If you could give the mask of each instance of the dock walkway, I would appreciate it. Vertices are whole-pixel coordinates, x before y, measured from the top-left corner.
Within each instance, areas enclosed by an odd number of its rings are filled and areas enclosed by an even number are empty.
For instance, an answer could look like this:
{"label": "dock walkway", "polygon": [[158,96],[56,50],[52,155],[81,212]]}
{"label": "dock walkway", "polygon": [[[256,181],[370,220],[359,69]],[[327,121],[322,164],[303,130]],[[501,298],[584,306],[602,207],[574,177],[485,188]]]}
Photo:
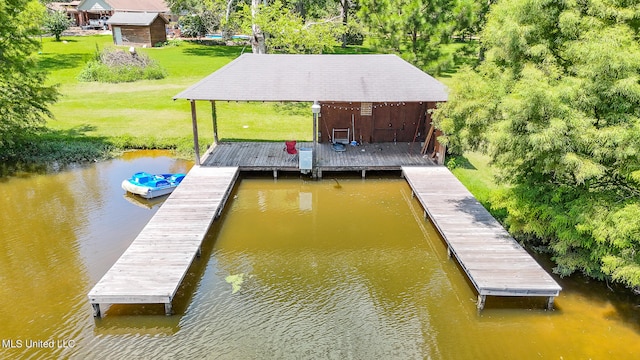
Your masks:
{"label": "dock walkway", "polygon": [[478,301],[477,305],[480,310],[484,307],[486,296],[548,296],[547,308],[552,309],[555,296],[559,295],[561,288],[556,282],[510,235],[501,225],[472,195],[447,168],[438,166],[427,167],[402,167],[403,174],[424,209],[442,236],[447,245],[449,254],[453,254],[478,292]]}
{"label": "dock walkway", "polygon": [[[323,172],[354,171],[361,172],[364,178],[367,171],[400,171],[402,166],[427,166],[435,164],[432,160],[422,155],[420,143],[383,143],[365,144],[354,146],[347,145],[345,151],[341,152],[334,151],[332,145],[326,142],[317,144],[316,167],[320,178]],[[203,166],[238,166],[241,171],[273,171],[276,176],[278,171],[299,172],[297,155],[292,156],[286,153],[284,142],[221,142],[209,149],[202,162]],[[312,148],[313,144],[309,142],[298,142],[297,148]]]}
{"label": "dock walkway", "polygon": [[202,167],[196,166],[191,169],[183,181],[168,198],[124,253],[87,295],[94,309],[94,316],[101,316],[99,304],[125,304],[160,303],[165,304],[165,313],[172,314],[172,301],[195,256],[199,254],[202,242],[215,218],[219,216],[238,176],[238,167]]}

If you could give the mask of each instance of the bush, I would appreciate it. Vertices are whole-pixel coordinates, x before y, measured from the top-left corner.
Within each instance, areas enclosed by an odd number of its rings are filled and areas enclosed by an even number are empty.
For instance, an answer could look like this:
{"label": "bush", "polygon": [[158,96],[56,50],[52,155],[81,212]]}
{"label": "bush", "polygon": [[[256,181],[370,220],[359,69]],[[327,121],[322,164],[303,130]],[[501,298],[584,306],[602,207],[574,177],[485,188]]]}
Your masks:
{"label": "bush", "polygon": [[62,11],[57,11],[53,12],[47,12],[44,18],[43,26],[45,30],[55,36],[55,40],[60,41],[61,34],[71,26],[71,21],[68,17],[66,13]]}
{"label": "bush", "polygon": [[346,32],[346,45],[362,45],[364,41],[364,30],[361,24],[352,20],[350,20],[347,25]]}
{"label": "bush", "polygon": [[147,55],[140,53],[134,53],[132,54],[127,51],[114,49],[112,50],[105,50],[100,53],[96,60],[92,60],[88,62],[78,76],[79,81],[87,82],[92,81],[112,83],[131,82],[139,80],[154,80],[166,77],[166,72],[158,63],[151,59]]}
{"label": "bush", "polygon": [[181,34],[183,37],[194,38],[204,36],[206,33],[206,27],[203,22],[201,17],[194,15],[184,16],[180,19],[181,25]]}
{"label": "bush", "polygon": [[176,38],[172,39],[168,39],[163,45],[163,46],[168,47],[178,47],[182,45],[183,41],[183,40],[179,38]]}

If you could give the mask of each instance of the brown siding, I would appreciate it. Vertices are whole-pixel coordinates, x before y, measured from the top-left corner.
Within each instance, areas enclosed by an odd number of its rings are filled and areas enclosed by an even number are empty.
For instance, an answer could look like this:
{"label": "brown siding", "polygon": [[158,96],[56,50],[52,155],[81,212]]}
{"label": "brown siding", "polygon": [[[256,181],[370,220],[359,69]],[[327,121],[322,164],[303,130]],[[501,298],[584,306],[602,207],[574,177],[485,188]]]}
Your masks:
{"label": "brown siding", "polygon": [[147,44],[149,47],[151,44],[151,40],[149,34],[149,27],[134,26],[126,25],[120,25],[122,34],[123,44],[131,43],[134,44]]}
{"label": "brown siding", "polygon": [[145,44],[150,47],[153,46],[159,42],[166,42],[166,37],[165,22],[158,17],[150,26],[115,25],[121,28],[123,44]]}
{"label": "brown siding", "polygon": [[149,29],[150,35],[151,46],[155,46],[159,42],[163,43],[167,40],[166,35],[166,25],[163,19],[157,17],[154,22],[150,25]]}
{"label": "brown siding", "polygon": [[431,122],[431,117],[427,110],[435,108],[436,102],[404,102],[373,103],[372,116],[361,115],[361,103],[332,103],[322,103],[321,114],[318,125],[318,131],[322,134],[318,141],[323,142],[329,141],[333,128],[349,128],[353,130],[351,120],[353,115],[355,130],[355,141],[368,143],[391,142],[395,141],[400,142],[424,141],[426,134]]}

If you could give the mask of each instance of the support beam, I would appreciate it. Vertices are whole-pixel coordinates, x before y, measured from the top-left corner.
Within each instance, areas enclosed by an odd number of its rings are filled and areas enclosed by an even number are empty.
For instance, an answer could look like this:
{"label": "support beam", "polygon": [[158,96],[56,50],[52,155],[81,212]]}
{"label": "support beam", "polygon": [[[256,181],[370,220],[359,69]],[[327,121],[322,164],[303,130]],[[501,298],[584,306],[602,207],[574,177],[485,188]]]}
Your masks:
{"label": "support beam", "polygon": [[165,310],[165,315],[168,316],[173,315],[172,306],[171,302],[169,302],[164,304]]}
{"label": "support beam", "polygon": [[199,148],[198,129],[197,122],[196,107],[195,100],[191,100],[190,103],[191,107],[192,121],[193,133],[194,141],[195,161],[195,165],[197,166],[201,165],[200,162],[200,153]]}
{"label": "support beam", "polygon": [[437,164],[440,165],[444,165],[445,161],[446,152],[446,148],[444,145],[440,144],[438,148],[437,159]]}
{"label": "support beam", "polygon": [[479,293],[478,297],[477,306],[477,310],[479,311],[483,310],[483,309],[485,305],[486,299],[486,295],[480,295]]}
{"label": "support beam", "polygon": [[214,144],[218,144],[219,140],[218,137],[217,118],[216,104],[215,101],[211,101],[212,110],[211,108],[212,115],[213,127]]}
{"label": "support beam", "polygon": [[278,178],[278,171],[279,170],[275,169],[273,171],[273,178],[276,179]]}
{"label": "support beam", "polygon": [[431,124],[429,129],[423,146],[421,150],[421,154],[424,155],[427,153],[428,147],[429,144],[432,136],[435,130],[433,124]]}
{"label": "support beam", "polygon": [[[321,107],[318,101],[314,101],[314,102],[311,108],[313,116],[313,132],[312,137],[313,141],[312,158],[312,174],[313,178],[318,178],[318,172],[316,172],[317,167],[318,137],[318,118],[321,112]],[[321,171],[319,171],[320,175],[319,176],[321,179]]]}
{"label": "support beam", "polygon": [[100,305],[98,304],[92,304],[93,310],[93,316],[96,317],[101,317]]}
{"label": "support beam", "polygon": [[316,162],[317,156],[318,147],[317,145],[318,141],[317,136],[317,114],[313,113],[313,142],[312,163],[312,168],[316,168],[317,164],[317,160]]}
{"label": "support beam", "polygon": [[553,310],[554,308],[554,304],[555,296],[549,296],[547,300],[546,310]]}
{"label": "support beam", "polygon": [[362,170],[361,176],[363,179],[366,178],[366,170]]}

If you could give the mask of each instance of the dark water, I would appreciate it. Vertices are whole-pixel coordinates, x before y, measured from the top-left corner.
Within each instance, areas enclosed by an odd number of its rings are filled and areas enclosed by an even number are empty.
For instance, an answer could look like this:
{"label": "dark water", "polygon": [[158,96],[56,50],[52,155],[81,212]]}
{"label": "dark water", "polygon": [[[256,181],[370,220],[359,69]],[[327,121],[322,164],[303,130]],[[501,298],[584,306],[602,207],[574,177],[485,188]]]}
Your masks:
{"label": "dark water", "polygon": [[86,294],[128,246],[159,206],[159,202],[140,202],[124,196],[119,183],[134,171],[182,172],[192,165],[156,152],[136,152],[116,160],[49,175],[24,174],[0,180],[0,247],[0,358],[79,358],[148,359],[201,358],[224,359],[562,359],[634,359],[640,354],[640,312],[636,296],[611,292],[605,285],[578,278],[561,280],[564,289],[553,312],[543,311],[544,299],[488,299],[486,311],[476,313],[474,292],[455,262],[448,259],[442,242],[430,224],[422,218],[422,211],[403,179],[327,179],[315,182],[298,179],[243,179],[221,219],[209,234],[200,259],[196,260],[174,304],[177,315],[164,317],[162,305],[111,306],[103,319],[93,319]]}

